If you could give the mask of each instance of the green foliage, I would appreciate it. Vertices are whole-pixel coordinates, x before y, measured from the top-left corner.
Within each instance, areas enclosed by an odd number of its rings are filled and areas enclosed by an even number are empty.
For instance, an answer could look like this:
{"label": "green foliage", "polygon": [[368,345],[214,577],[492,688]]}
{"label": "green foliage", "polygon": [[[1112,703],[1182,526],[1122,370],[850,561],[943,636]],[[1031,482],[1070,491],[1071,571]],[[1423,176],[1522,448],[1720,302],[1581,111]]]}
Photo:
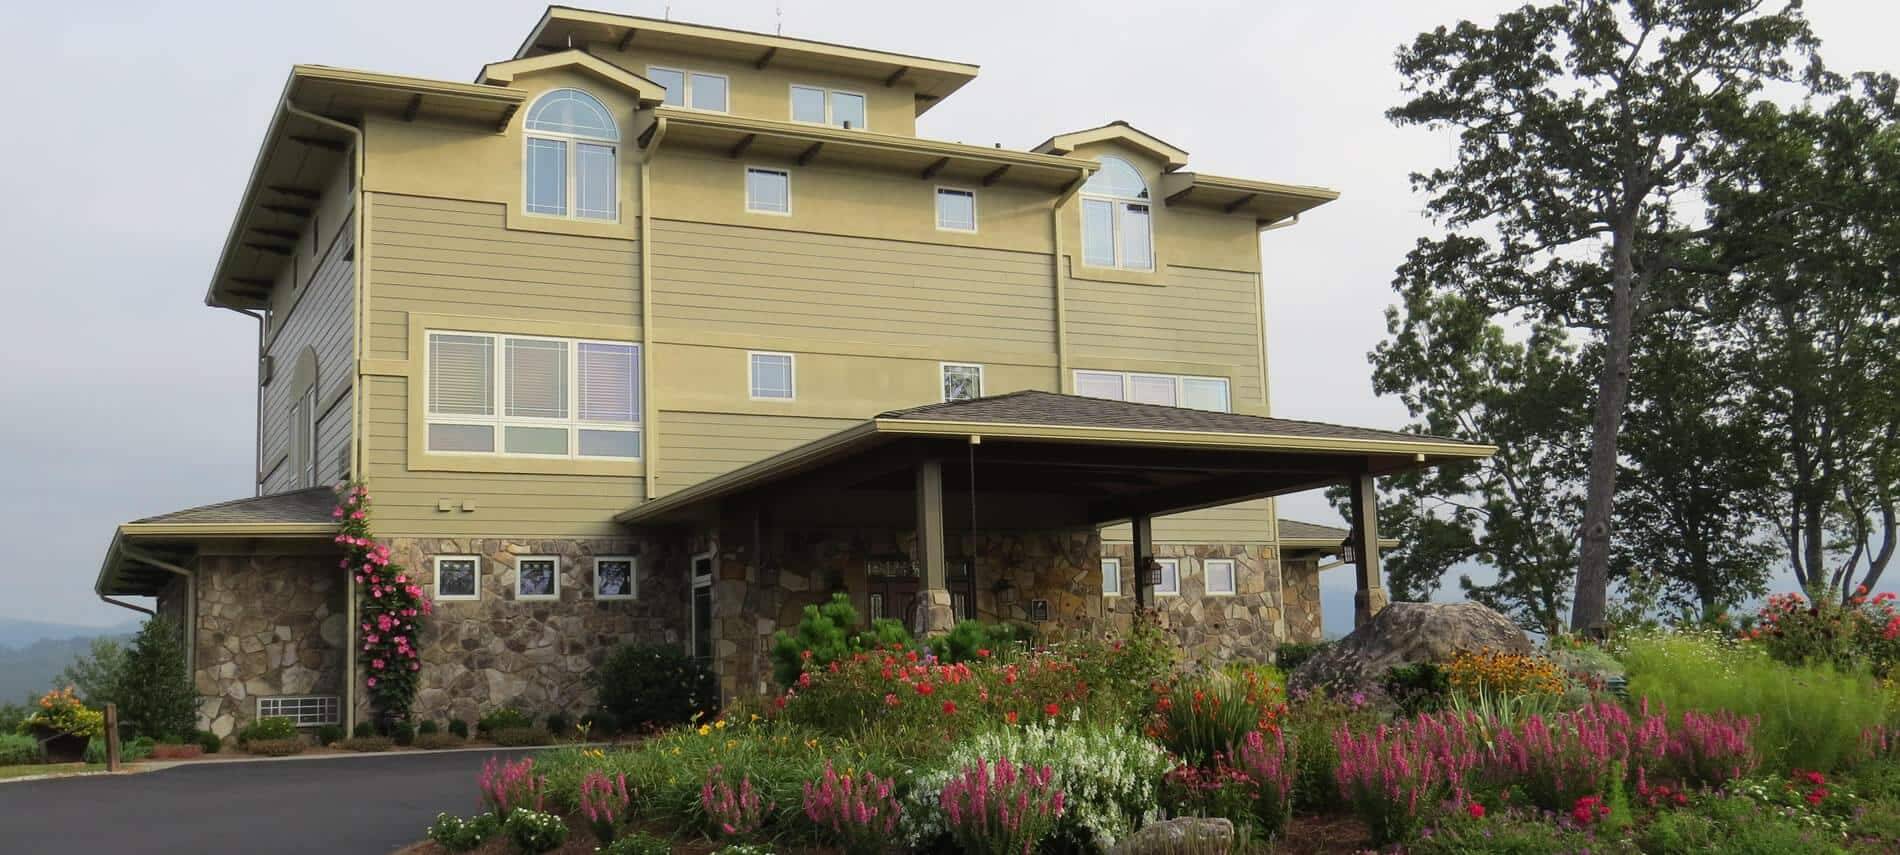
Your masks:
{"label": "green foliage", "polygon": [[565,712],[556,711],[548,715],[546,719],[546,728],[550,734],[556,737],[561,737],[566,735],[571,725],[571,720]]}
{"label": "green foliage", "polygon": [[1671,712],[1727,710],[1761,718],[1755,732],[1755,744],[1767,768],[1785,771],[1796,768],[1834,770],[1854,760],[1862,733],[1888,719],[1889,701],[1876,682],[1864,675],[1837,672],[1829,665],[1798,668],[1777,663],[1756,648],[1710,634],[1682,633],[1637,635],[1625,638],[1622,660],[1629,672],[1629,696],[1665,705]]}
{"label": "green foliage", "polygon": [[469,735],[469,729],[468,724],[465,720],[459,719],[450,719],[447,728],[449,734],[466,739]]}
{"label": "green foliage", "polygon": [[619,734],[620,724],[618,717],[608,710],[597,710],[581,716],[580,724],[586,728],[590,738],[599,739],[610,739]]}
{"label": "green foliage", "polygon": [[[154,753],[156,742],[150,737],[141,736],[134,739],[123,741],[120,747],[121,761],[130,762],[149,758]],[[103,764],[107,762],[107,746],[104,737],[95,737],[89,740],[83,754],[83,761],[89,764]]]}
{"label": "green foliage", "polygon": [[673,847],[669,841],[644,832],[619,837],[597,851],[602,855],[671,855]]}
{"label": "green foliage", "polygon": [[389,727],[389,737],[395,745],[406,746],[413,744],[416,734],[415,726],[407,721],[397,721]]}
{"label": "green foliage", "polygon": [[627,728],[661,728],[690,721],[697,716],[709,715],[718,708],[719,696],[717,682],[709,667],[676,646],[629,644],[617,646],[589,677],[598,689],[600,706],[613,713],[621,726]]}
{"label": "green foliage", "polygon": [[292,739],[298,737],[298,729],[290,718],[272,716],[258,719],[247,725],[238,732],[239,743],[248,747],[250,743],[256,740],[273,740]]}
{"label": "green foliage", "polygon": [[374,724],[369,721],[358,721],[352,729],[351,736],[357,738],[364,738],[374,736],[375,734]]}
{"label": "green foliage", "polygon": [[1696,801],[1695,809],[1660,812],[1648,823],[1638,828],[1635,841],[1641,851],[1658,855],[1705,855],[1712,852],[1741,855],[1781,855],[1785,853],[1838,853],[1847,851],[1838,842],[1839,834],[1824,834],[1793,816],[1747,797],[1715,796]]}
{"label": "green foliage", "polygon": [[1334,642],[1322,641],[1318,642],[1289,642],[1278,645],[1274,650],[1275,664],[1283,673],[1290,674],[1307,661],[1332,646]]}
{"label": "green foliage", "polygon": [[503,822],[503,830],[523,853],[538,853],[549,852],[559,848],[566,842],[568,831],[566,823],[558,815],[521,808],[514,808]]}
{"label": "green foliage", "polygon": [[1356,703],[1350,698],[1334,698],[1321,689],[1291,697],[1282,723],[1290,742],[1297,746],[1293,799],[1296,812],[1329,813],[1343,810],[1345,805],[1334,777],[1334,770],[1339,766],[1339,756],[1333,736],[1343,726],[1350,726],[1354,732],[1363,732],[1379,719],[1374,709],[1365,703]]}
{"label": "green foliage", "polygon": [[[986,623],[974,620],[965,620],[957,623],[949,633],[928,640],[927,645],[940,661],[950,664],[979,660],[979,651],[989,651],[989,656],[1001,657],[1021,649],[1028,639],[1029,631],[1025,628],[1005,623]],[[879,648],[886,643],[906,644],[910,641],[906,631],[903,638],[877,639]]]}
{"label": "green foliage", "polygon": [[467,852],[478,848],[500,829],[501,821],[491,813],[485,812],[468,819],[464,819],[447,813],[440,813],[428,830],[428,838],[453,853]]}
{"label": "green foliage", "polygon": [[1284,693],[1273,669],[1226,669],[1180,679],[1159,699],[1151,731],[1164,747],[1187,763],[1198,766],[1211,764],[1216,755],[1231,752],[1248,734],[1274,722]]}
{"label": "green foliage", "polygon": [[550,745],[553,741],[552,735],[545,730],[533,727],[510,727],[497,729],[490,732],[489,737],[496,745],[506,747],[526,747]]}
{"label": "green foliage", "polygon": [[223,744],[223,739],[211,731],[199,731],[195,737],[205,754],[215,754],[221,751]]}
{"label": "green foliage", "polygon": [[390,737],[373,736],[369,737],[354,737],[338,742],[336,746],[349,751],[367,753],[376,753],[389,751],[397,744]]}
{"label": "green foliage", "polygon": [[304,742],[298,737],[279,739],[253,739],[243,743],[245,750],[254,755],[277,757],[286,756],[302,753],[305,748]]}
{"label": "green foliage", "polygon": [[439,733],[440,727],[435,719],[424,719],[417,725],[417,735],[431,735]]}
{"label": "green foliage", "polygon": [[1551,853],[1613,852],[1624,851],[1600,839],[1596,834],[1554,821],[1549,817],[1530,812],[1500,812],[1480,819],[1455,818],[1444,823],[1406,845],[1403,851],[1417,855],[1547,855]]}
{"label": "green foliage", "polygon": [[54,686],[72,686],[82,700],[90,706],[102,709],[106,703],[121,703],[119,693],[125,669],[128,648],[116,638],[100,637],[91,640],[89,651],[75,658],[54,681]]}
{"label": "green foliage", "polygon": [[821,669],[854,653],[870,650],[909,648],[914,642],[907,629],[898,620],[878,619],[867,629],[861,630],[861,617],[845,593],[835,593],[829,601],[821,605],[807,605],[793,634],[781,630],[775,634],[770,654],[775,679],[782,688],[792,686],[801,673]]}
{"label": "green foliage", "polygon": [[36,709],[16,726],[17,732],[40,735],[50,732],[90,737],[104,734],[104,716],[101,711],[89,709],[81,703],[72,690],[68,688],[49,692],[40,698]]}
{"label": "green foliage", "polygon": [[482,715],[477,721],[477,733],[484,735],[489,735],[496,730],[505,729],[532,728],[535,717],[511,707],[501,707]]}
{"label": "green foliage", "polygon": [[344,728],[339,725],[321,725],[316,730],[316,741],[319,746],[327,746],[342,740],[345,735]]}
{"label": "green foliage", "polygon": [[1890,678],[1900,663],[1900,633],[1889,635],[1888,628],[1900,628],[1900,601],[1891,593],[1884,592],[1871,598],[1858,594],[1843,605],[1824,595],[1811,604],[1805,596],[1793,593],[1770,596],[1757,615],[1747,621],[1744,635],[1778,661],[1791,665],[1830,664],[1841,671],[1867,671],[1880,678]]}
{"label": "green foliage", "polygon": [[1399,708],[1402,713],[1408,716],[1442,709],[1449,701],[1451,690],[1448,673],[1437,664],[1428,662],[1391,667],[1382,679],[1381,687],[1386,694]]}
{"label": "green foliage", "polygon": [[141,735],[172,739],[191,733],[195,728],[197,695],[186,674],[185,648],[182,629],[167,617],[153,617],[145,622],[126,655],[114,693],[119,701],[121,719]]}
{"label": "green foliage", "polygon": [[0,732],[0,766],[21,765],[40,762],[42,755],[38,740],[31,736],[9,732]]}

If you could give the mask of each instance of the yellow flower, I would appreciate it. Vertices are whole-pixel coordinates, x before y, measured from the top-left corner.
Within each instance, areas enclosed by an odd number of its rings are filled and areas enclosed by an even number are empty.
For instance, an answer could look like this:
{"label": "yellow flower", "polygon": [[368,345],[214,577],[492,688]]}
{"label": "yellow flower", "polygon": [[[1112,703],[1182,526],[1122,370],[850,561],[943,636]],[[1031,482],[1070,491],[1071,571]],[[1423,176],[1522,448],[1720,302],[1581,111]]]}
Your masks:
{"label": "yellow flower", "polygon": [[714,727],[717,729],[724,729],[727,725],[727,720],[721,719],[715,723]]}
{"label": "yellow flower", "polygon": [[711,731],[710,727],[706,725],[700,725],[697,730],[698,734],[702,736],[708,735]]}

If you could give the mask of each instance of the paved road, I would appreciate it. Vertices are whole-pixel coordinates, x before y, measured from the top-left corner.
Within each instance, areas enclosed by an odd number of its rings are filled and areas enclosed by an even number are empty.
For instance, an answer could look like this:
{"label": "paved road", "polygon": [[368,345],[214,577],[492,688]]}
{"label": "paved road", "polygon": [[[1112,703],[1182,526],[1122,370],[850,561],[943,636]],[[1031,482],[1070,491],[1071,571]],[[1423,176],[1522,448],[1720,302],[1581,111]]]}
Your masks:
{"label": "paved road", "polygon": [[476,780],[485,759],[498,753],[512,758],[523,752],[462,751],[445,753],[347,756],[263,762],[201,763],[137,774],[83,777],[0,784],[0,851],[12,855],[95,853],[319,853],[383,855],[424,837],[427,826],[441,810],[470,815],[479,809]]}

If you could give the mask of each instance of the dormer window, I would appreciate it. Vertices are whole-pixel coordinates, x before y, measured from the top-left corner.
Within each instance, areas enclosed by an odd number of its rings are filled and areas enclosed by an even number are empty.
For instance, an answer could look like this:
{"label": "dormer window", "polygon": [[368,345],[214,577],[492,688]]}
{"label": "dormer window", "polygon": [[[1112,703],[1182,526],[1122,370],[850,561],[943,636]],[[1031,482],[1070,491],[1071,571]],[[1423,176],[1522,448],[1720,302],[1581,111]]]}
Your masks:
{"label": "dormer window", "polygon": [[1149,271],[1154,268],[1149,191],[1139,172],[1125,160],[1111,156],[1100,158],[1101,168],[1084,185],[1081,191],[1082,205],[1083,259],[1085,265]]}
{"label": "dormer window", "polygon": [[860,93],[793,84],[790,98],[792,122],[829,125],[849,129],[865,129],[867,124],[866,96]]}
{"label": "dormer window", "polygon": [[649,66],[647,77],[666,88],[664,103],[669,106],[684,107],[702,111],[723,113],[728,112],[728,100],[729,80],[725,75],[653,66]]}
{"label": "dormer window", "polygon": [[590,94],[574,89],[558,89],[542,95],[529,110],[525,123],[524,185],[526,210],[531,214],[612,221],[618,217],[616,152],[619,133],[608,109]]}

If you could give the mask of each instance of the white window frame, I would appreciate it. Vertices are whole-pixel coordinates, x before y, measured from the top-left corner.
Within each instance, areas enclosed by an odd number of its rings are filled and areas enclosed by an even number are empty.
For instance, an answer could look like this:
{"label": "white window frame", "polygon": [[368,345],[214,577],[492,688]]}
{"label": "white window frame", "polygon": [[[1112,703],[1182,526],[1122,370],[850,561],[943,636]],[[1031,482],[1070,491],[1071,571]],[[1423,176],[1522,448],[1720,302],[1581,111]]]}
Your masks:
{"label": "white window frame", "polygon": [[1094,369],[1073,369],[1070,388],[1080,390],[1083,375],[1102,377],[1119,377],[1121,382],[1122,397],[1118,399],[1106,398],[1102,400],[1119,400],[1127,402],[1135,377],[1172,379],[1175,386],[1175,408],[1185,408],[1181,403],[1185,397],[1185,386],[1183,381],[1191,380],[1202,381],[1216,381],[1224,384],[1227,392],[1225,410],[1205,410],[1211,412],[1232,412],[1233,379],[1226,377],[1191,375],[1173,375],[1154,372],[1125,372]]}
{"label": "white window frame", "polygon": [[[340,724],[340,697],[333,695],[289,695],[283,696],[256,696],[256,719],[273,718],[283,718],[291,720],[296,727],[315,727]],[[289,712],[283,711],[286,706],[294,708]],[[267,705],[276,708],[267,712]]]}
{"label": "white window frame", "polygon": [[[832,97],[836,94],[852,95],[861,98],[864,105],[864,126],[854,126],[848,130],[868,130],[871,113],[868,94],[866,92],[800,83],[790,83],[788,87],[787,113],[788,121],[806,125],[843,128],[836,123]],[[813,122],[797,119],[792,94],[797,88],[822,92],[824,105],[824,119],[820,122]]]}
{"label": "white window frame", "polygon": [[1155,558],[1156,563],[1161,567],[1160,579],[1165,580],[1169,578],[1169,572],[1171,568],[1174,582],[1172,589],[1166,588],[1158,581],[1154,588],[1156,596],[1179,596],[1181,588],[1180,581],[1180,558]]}
{"label": "white window frame", "polygon": [[[682,81],[681,103],[677,105],[663,105],[673,109],[683,109],[716,114],[729,115],[731,111],[732,89],[729,75],[718,73],[701,71],[669,66],[647,65],[647,75],[650,79],[654,70],[672,71],[681,74]],[[725,82],[725,107],[717,110],[692,106],[692,84],[694,75],[718,78]]]}
{"label": "white window frame", "polygon": [[1122,593],[1121,578],[1121,562],[1119,558],[1101,558],[1102,594],[1105,598],[1121,597]]}
{"label": "white window frame", "polygon": [[[933,193],[933,212],[937,230],[944,231],[971,234],[979,233],[978,194],[976,189],[949,185],[937,185]],[[965,194],[969,197],[971,209],[970,227],[966,228],[945,225],[941,204],[945,193]]]}
{"label": "white window frame", "polygon": [[[639,585],[638,581],[639,565],[638,556],[622,555],[594,556],[593,565],[592,586],[594,599],[598,601],[613,601],[634,600],[638,598]],[[600,593],[600,564],[607,561],[618,562],[625,562],[629,565],[628,592],[624,594],[604,595]]]}
{"label": "white window frame", "polygon": [[[619,140],[554,131],[527,128],[525,115],[522,126],[521,211],[526,216],[551,219],[604,223],[619,223],[624,205],[620,185],[621,149]],[[529,187],[528,164],[533,140],[538,138],[564,143],[565,152],[565,194],[563,200],[563,212],[559,214],[532,210],[529,205]],[[580,182],[579,155],[581,143],[608,148],[613,155],[613,175],[614,211],[611,217],[590,216],[579,213]],[[561,87],[588,95],[598,102],[598,98],[585,90],[569,87]],[[556,89],[537,96],[536,101],[561,89]],[[612,120],[610,108],[607,117]],[[616,121],[616,134],[620,130]]]}
{"label": "white window frame", "polygon": [[[632,348],[636,379],[640,378],[646,356],[641,342],[431,329],[424,332],[423,364],[424,404],[423,447],[426,454],[465,457],[595,461],[630,461],[643,459],[645,448],[646,385],[640,382],[634,409],[638,418],[632,423],[582,420],[580,416],[579,353],[582,345],[593,344]],[[440,414],[429,411],[428,385],[431,374],[429,341],[436,335],[483,337],[491,339],[491,378],[495,412],[488,415]],[[561,342],[566,344],[567,417],[560,418],[507,416],[506,342],[511,339]],[[428,447],[428,426],[434,424],[494,427],[494,451],[437,450]],[[566,428],[568,435],[565,454],[544,454],[507,451],[506,428]],[[580,454],[580,434],[583,429],[635,433],[642,453],[631,457]]]}
{"label": "white window frame", "polygon": [[[450,602],[463,601],[477,601],[481,600],[482,576],[482,557],[477,555],[438,555],[432,557],[431,564],[432,569],[431,590],[433,600]],[[440,586],[442,561],[463,561],[461,560],[474,561],[474,590],[472,594],[442,594]]]}
{"label": "white window frame", "polygon": [[[1236,560],[1231,558],[1208,558],[1202,560],[1202,571],[1204,596],[1233,596],[1237,594],[1238,582],[1238,564]],[[1228,569],[1228,580],[1230,587],[1226,590],[1216,590],[1211,583],[1213,578],[1211,570],[1215,565],[1225,565]]]}
{"label": "white window frame", "polygon": [[[559,601],[561,593],[562,561],[558,555],[516,555],[514,593],[516,601]],[[527,561],[548,561],[553,563],[552,580],[552,592],[547,594],[523,594],[522,589],[522,581],[521,564]]]}
{"label": "white window frame", "polygon": [[[744,209],[746,213],[790,217],[793,211],[793,199],[790,170],[786,168],[756,165],[746,165],[744,176]],[[750,175],[754,172],[773,173],[783,176],[785,183],[785,210],[781,211],[754,207],[751,191]]]}
{"label": "white window frame", "polygon": [[[1086,249],[1087,234],[1086,213],[1078,202],[1078,217],[1082,228],[1080,254],[1083,265],[1100,269],[1117,269],[1151,273],[1158,268],[1158,254],[1154,240],[1155,192],[1143,175],[1142,181],[1149,194],[1147,199],[1081,191],[1077,199],[1102,201],[1110,204],[1110,230],[1113,264],[1105,265],[1090,263]],[[1127,208],[1132,205],[1143,206],[1147,214],[1147,234],[1149,265],[1144,267],[1135,267],[1127,265],[1122,236],[1122,223]],[[1113,158],[1127,165],[1139,175],[1141,171],[1122,158]]]}
{"label": "white window frame", "polygon": [[946,380],[950,368],[974,368],[977,374],[976,397],[980,398],[984,396],[984,365],[975,363],[940,362],[938,378],[939,384],[940,402],[949,402],[947,395]]}
{"label": "white window frame", "polygon": [[[747,374],[748,398],[754,401],[791,402],[797,399],[797,381],[796,354],[787,352],[759,351],[747,351]],[[787,396],[759,396],[756,374],[756,358],[760,356],[781,356],[787,358],[789,387]]]}

